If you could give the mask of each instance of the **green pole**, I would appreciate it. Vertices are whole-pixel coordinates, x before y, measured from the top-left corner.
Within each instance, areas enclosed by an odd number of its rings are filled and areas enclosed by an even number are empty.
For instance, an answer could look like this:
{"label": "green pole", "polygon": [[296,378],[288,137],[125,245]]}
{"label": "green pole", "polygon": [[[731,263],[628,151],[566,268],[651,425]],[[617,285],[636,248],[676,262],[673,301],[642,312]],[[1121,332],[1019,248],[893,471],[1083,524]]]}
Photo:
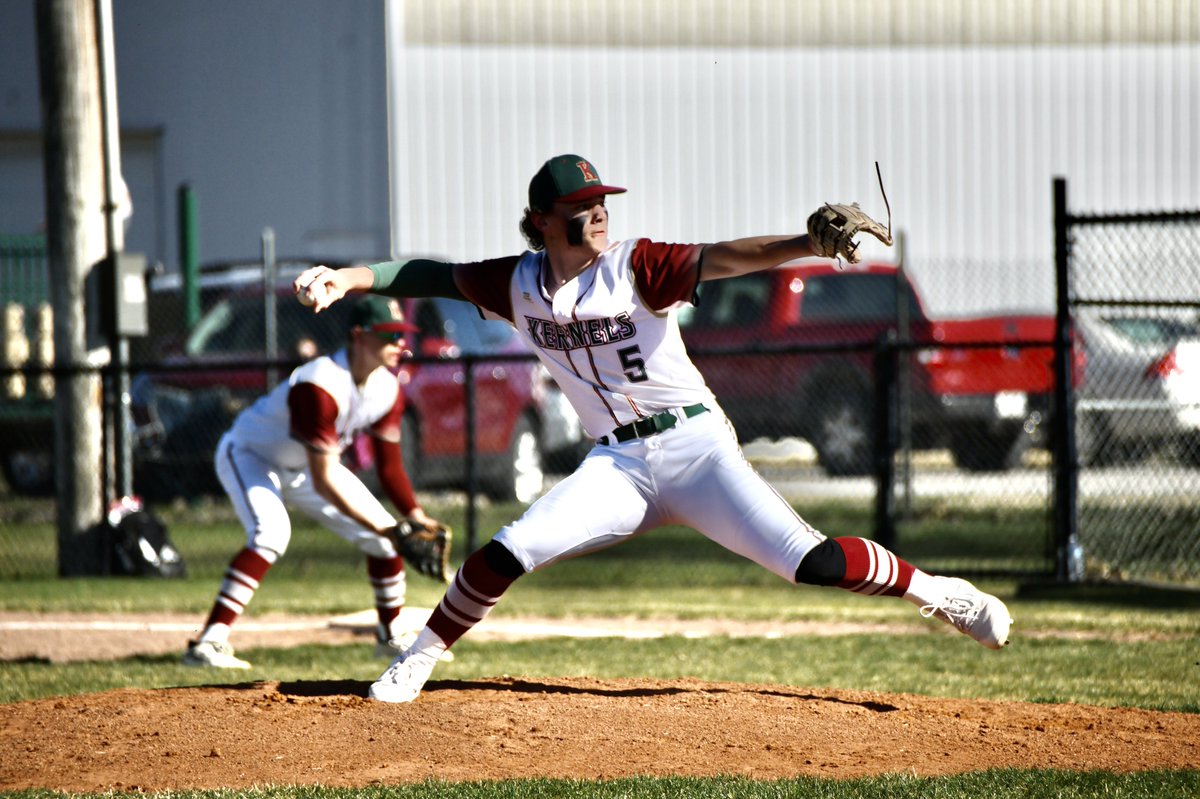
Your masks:
{"label": "green pole", "polygon": [[198,322],[201,314],[198,250],[198,217],[196,195],[189,183],[182,183],[178,190],[179,238],[179,258],[183,289],[185,330],[191,331]]}

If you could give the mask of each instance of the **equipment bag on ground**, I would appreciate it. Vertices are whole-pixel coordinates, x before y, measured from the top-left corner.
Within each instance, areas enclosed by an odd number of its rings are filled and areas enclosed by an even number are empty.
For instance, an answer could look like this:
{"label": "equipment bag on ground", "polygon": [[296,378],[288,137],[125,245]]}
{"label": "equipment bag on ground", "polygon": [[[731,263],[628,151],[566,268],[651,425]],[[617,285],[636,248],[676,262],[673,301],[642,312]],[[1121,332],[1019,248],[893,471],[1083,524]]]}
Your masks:
{"label": "equipment bag on ground", "polygon": [[126,496],[110,509],[105,525],[110,559],[109,573],[114,575],[160,577],[169,578],[186,576],[186,567],[181,555],[168,536],[165,524],[152,512],[143,508],[140,499]]}

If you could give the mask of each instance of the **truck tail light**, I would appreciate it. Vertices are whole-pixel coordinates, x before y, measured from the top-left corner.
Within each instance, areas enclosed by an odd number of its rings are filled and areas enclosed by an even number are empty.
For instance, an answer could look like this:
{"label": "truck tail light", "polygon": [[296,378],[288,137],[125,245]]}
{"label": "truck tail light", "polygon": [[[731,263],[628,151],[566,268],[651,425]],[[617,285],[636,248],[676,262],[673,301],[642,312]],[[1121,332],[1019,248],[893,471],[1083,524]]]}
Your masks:
{"label": "truck tail light", "polygon": [[943,363],[945,359],[943,351],[939,348],[924,348],[918,350],[916,354],[917,361],[924,365],[934,365]]}

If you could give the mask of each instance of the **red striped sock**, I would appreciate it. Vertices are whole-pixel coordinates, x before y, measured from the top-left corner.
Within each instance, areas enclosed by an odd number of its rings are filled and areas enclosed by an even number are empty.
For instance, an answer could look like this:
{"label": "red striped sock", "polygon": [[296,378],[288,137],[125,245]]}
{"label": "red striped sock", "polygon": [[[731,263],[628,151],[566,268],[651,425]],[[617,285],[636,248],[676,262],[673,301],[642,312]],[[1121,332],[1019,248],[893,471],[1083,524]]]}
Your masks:
{"label": "red striped sock", "polygon": [[489,566],[481,550],[471,555],[463,564],[442,600],[432,613],[427,625],[449,647],[488,614],[504,592],[517,579],[500,575]]}
{"label": "red striped sock", "polygon": [[243,613],[274,561],[257,550],[248,547],[241,550],[232,560],[226,571],[213,606],[205,625],[206,629],[215,624],[232,625]]}
{"label": "red striped sock", "polygon": [[392,623],[400,614],[405,602],[406,590],[406,578],[403,561],[400,557],[382,558],[367,556],[367,568],[374,596],[378,618],[383,630],[391,633]]}
{"label": "red striped sock", "polygon": [[873,541],[855,537],[840,537],[833,540],[842,548],[846,561],[846,572],[838,587],[862,594],[903,597],[907,590],[915,570],[913,566]]}

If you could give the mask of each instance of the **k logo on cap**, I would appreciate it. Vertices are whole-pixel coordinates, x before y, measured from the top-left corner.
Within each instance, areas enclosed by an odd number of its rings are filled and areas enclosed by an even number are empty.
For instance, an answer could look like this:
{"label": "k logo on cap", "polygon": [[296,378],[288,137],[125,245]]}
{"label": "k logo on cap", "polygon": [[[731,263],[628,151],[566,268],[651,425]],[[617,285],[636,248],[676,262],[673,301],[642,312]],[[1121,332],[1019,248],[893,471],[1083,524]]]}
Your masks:
{"label": "k logo on cap", "polygon": [[529,184],[529,206],[533,211],[548,212],[556,201],[575,203],[609,194],[625,193],[626,188],[604,185],[595,167],[586,159],[574,154],[567,154],[554,157],[547,161],[535,175]]}

